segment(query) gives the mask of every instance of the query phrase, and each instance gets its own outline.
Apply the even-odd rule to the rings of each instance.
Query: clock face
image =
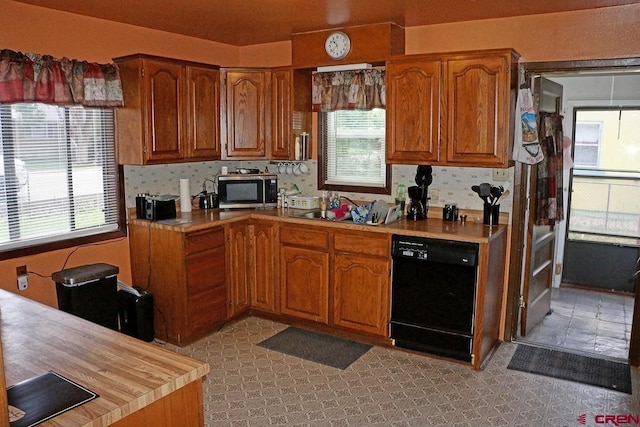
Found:
[[[334,32],[326,39],[325,44],[325,49],[327,53],[331,58],[336,60],[344,58],[350,51],[351,46],[349,37],[345,33],[341,32]]]

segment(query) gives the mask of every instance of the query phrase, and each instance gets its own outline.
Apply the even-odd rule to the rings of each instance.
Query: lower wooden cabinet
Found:
[[[375,235],[371,233],[353,232],[346,233],[342,232],[334,236],[334,252],[332,265],[333,317],[333,324],[340,327],[379,336],[387,337],[390,312],[390,258],[389,237],[385,235]]]
[[[227,318],[227,296],[225,254],[225,238],[223,229],[219,227],[186,233],[152,226],[146,222],[145,225],[129,224],[129,235],[133,285],[151,292],[154,297],[154,323],[155,337],[177,345],[185,345],[209,333]]]
[[[249,241],[248,271],[250,275],[249,280],[251,299],[251,308],[262,311],[279,314],[279,303],[278,299],[279,293],[279,278],[278,269],[279,265],[278,236],[278,228],[275,223],[268,221],[255,221],[250,224],[248,233]]]
[[[282,226],[280,230],[280,240],[281,314],[292,316],[325,324],[329,323],[329,257],[328,232],[324,231],[320,227],[312,229],[300,227]]]
[[[244,223],[229,224],[225,229],[227,244],[227,265],[229,273],[228,278],[229,283],[228,290],[228,306],[227,315],[231,317],[249,309],[250,305],[249,274],[247,266],[249,249],[248,225]]]

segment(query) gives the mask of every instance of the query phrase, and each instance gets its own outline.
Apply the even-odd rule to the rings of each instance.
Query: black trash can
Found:
[[[56,283],[57,296],[59,309],[114,330],[118,330],[117,276],[119,271],[118,267],[103,263],[75,267],[59,271],[52,274],[52,278]]]

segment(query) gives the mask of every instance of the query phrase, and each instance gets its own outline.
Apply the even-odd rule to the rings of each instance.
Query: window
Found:
[[[599,167],[599,160],[601,132],[602,124],[598,122],[576,122],[575,134],[574,157],[574,162],[576,167],[595,168]]]
[[[323,113],[319,113],[320,125],[321,163],[319,170],[319,185],[321,189],[390,194],[390,186],[391,178],[390,167],[385,164],[385,109],[375,108],[369,111],[355,110],[341,110]]]
[[[33,253],[95,241],[122,235],[119,193],[120,178],[115,159],[114,110],[77,107],[62,107],[38,103],[18,103],[9,105],[0,105],[0,145],[2,156],[0,160],[0,251],[5,259],[10,251],[21,250],[18,254]]]

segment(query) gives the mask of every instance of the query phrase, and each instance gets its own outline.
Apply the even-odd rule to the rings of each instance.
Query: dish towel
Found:
[[[521,86],[518,93],[516,109],[513,156],[513,160],[527,164],[536,164],[542,161],[544,157],[543,152],[539,144],[536,115],[533,101],[533,97],[529,88],[525,86]]]

